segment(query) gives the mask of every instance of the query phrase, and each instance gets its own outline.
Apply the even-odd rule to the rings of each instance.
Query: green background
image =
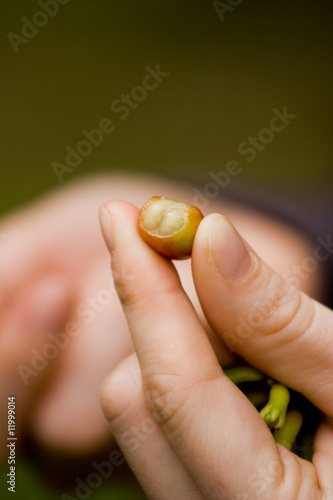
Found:
[[[299,193],[320,196],[332,189],[332,160],[333,65],[332,56],[333,8],[331,1],[244,1],[220,18],[212,2],[200,0],[118,1],[71,1],[59,7],[59,12],[26,43],[19,45],[17,55],[7,36],[10,31],[21,36],[24,15],[31,20],[40,7],[36,1],[2,0],[0,10],[1,46],[1,83],[0,110],[1,163],[0,208],[2,213],[33,198],[47,189],[62,188],[52,167],[52,161],[64,162],[67,146],[75,147],[83,139],[82,130],[96,128],[101,119],[108,117],[114,121],[115,129],[69,174],[64,174],[62,186],[85,174],[103,170],[134,171],[176,175],[208,182],[210,172],[223,170],[230,160],[238,160],[243,172],[231,184],[253,185],[291,197]],[[148,65],[155,69],[157,64],[170,75],[122,121],[109,109],[112,102],[141,83]],[[239,144],[268,125],[274,108],[281,110],[284,106],[297,117],[250,162],[238,152]],[[53,495],[36,466],[22,459],[18,476],[16,498],[59,498],[59,491]],[[140,487],[124,485],[124,480],[112,477],[111,483],[96,490],[90,498],[141,498]]]
[[[40,8],[36,1],[2,0],[1,5],[1,194],[1,210],[21,203],[43,190],[60,186],[51,165],[53,161],[64,162],[66,145],[75,147],[82,138],[82,129],[94,129],[103,117],[115,118],[116,129],[70,174],[64,174],[64,183],[86,173],[104,169],[143,170],[154,173],[173,173],[209,180],[208,172],[222,170],[230,159],[239,160],[244,171],[236,182],[246,183],[252,181],[269,189],[293,192],[296,188],[319,191],[332,181],[332,148],[333,70],[332,55],[333,7],[331,1],[243,1],[232,11],[227,11],[222,22],[211,1],[84,1],[70,0],[67,5],[59,6],[59,12],[25,44],[20,44],[16,55],[7,37],[9,31],[21,35],[23,15],[30,19]],[[154,68],[158,63],[169,75],[123,122],[110,109],[111,102],[141,83],[147,64]],[[237,153],[238,144],[268,125],[273,109],[285,107],[297,117],[250,163]]]

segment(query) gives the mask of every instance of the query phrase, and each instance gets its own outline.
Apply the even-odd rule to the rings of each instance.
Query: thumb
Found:
[[[250,363],[269,375],[304,395],[329,416],[333,417],[333,312],[298,290],[262,261],[254,251],[241,237],[227,218],[217,214],[211,214],[202,221],[196,235],[192,256],[193,276],[198,296],[207,319],[213,328],[225,341],[233,349]]]

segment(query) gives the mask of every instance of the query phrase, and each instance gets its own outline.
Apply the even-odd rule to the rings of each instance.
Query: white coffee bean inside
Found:
[[[147,208],[144,215],[145,223],[145,227],[149,232],[157,234],[161,236],[170,236],[183,229],[186,225],[188,213],[188,205],[164,198],[157,200],[151,204]]]

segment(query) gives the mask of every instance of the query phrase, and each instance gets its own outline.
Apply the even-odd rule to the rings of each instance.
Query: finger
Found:
[[[100,409],[98,391],[100,384],[112,367],[116,365],[133,350],[127,324],[115,292],[111,275],[106,275],[104,261],[95,264],[80,287],[80,295],[77,299],[70,318],[57,335],[57,364],[53,372],[54,375],[43,394],[34,407],[30,429],[37,440],[45,446],[54,450],[72,454],[87,453],[103,446],[110,440],[110,434]],[[230,364],[232,357],[219,337],[214,334],[202,317],[214,348],[225,365]],[[190,282],[191,272],[187,262],[179,268],[188,291],[193,297],[195,294],[193,282]],[[77,334],[73,338],[65,333],[69,324],[74,321],[78,324]],[[198,300],[195,296],[198,308]]]
[[[331,493],[330,497],[332,497],[333,491],[333,477],[332,473],[333,467],[333,427],[327,422],[323,422],[320,426],[317,432],[314,443],[314,452],[312,461],[317,471],[319,481],[324,490]]]
[[[154,417],[160,424],[173,448],[191,474],[205,498],[216,498],[224,494],[239,494],[244,486],[243,479],[251,475],[264,464],[272,462],[278,465],[278,471],[271,486],[274,491],[282,479],[283,469],[277,448],[270,432],[256,410],[247,399],[223,373],[208,339],[192,306],[181,286],[173,265],[148,247],[139,237],[136,229],[138,210],[133,206],[120,202],[106,204],[111,216],[110,220],[104,218],[104,235],[112,251],[112,264],[117,290],[125,312],[140,365],[143,382],[143,390],[149,407]],[[136,279],[130,281],[121,273],[124,268]],[[109,239],[111,223],[113,243]]]
[[[1,221],[0,232],[2,236],[0,243],[0,281],[1,285],[0,292],[0,306],[3,312],[8,305],[14,292],[17,293],[18,286],[27,286],[32,276],[37,275],[37,270],[43,270],[45,260],[44,256],[46,243],[43,237],[43,230],[38,231],[37,221],[32,217],[30,217],[30,213],[27,209],[27,213],[23,216],[18,213],[10,216],[6,220]]]
[[[250,363],[269,375],[303,394],[329,416],[333,416],[333,312],[299,291],[263,262],[259,257],[242,239],[229,221],[216,213],[204,218],[199,228],[195,239],[192,262],[194,279],[198,295],[205,314],[213,329],[232,346],[234,350]]]
[[[48,370],[44,370],[44,376],[39,375],[43,368],[40,361],[42,353],[49,356],[46,346],[49,340],[48,333],[58,329],[67,312],[68,292],[68,284],[60,278],[55,276],[45,276],[21,291],[12,304],[1,324],[0,345],[0,384],[1,416],[0,427],[4,436],[7,425],[6,414],[7,398],[13,396],[16,401],[16,427],[15,431],[18,435],[22,431],[23,424],[27,422],[31,402],[41,384],[49,374]]]
[[[105,415],[109,422],[110,428],[130,466],[150,499],[165,500],[180,498],[204,499],[194,482],[176,454],[161,429],[153,419],[146,403],[142,390],[142,384],[140,371],[136,356],[132,355],[125,360],[107,377],[100,391],[103,410]]]
[[[133,350],[128,328],[113,286],[111,274],[105,273],[104,260],[102,265],[98,262],[92,267],[79,287],[80,293],[76,298],[69,319],[56,336],[56,341],[58,350],[56,372],[34,409],[31,429],[36,439],[45,446],[58,452],[76,455],[93,452],[109,443],[111,436],[100,407],[99,388],[111,367],[115,366]]]
[[[237,356],[228,349],[222,338],[213,331],[203,313],[194,285],[192,276],[191,263],[190,259],[187,260],[175,261],[174,264],[179,276],[183,288],[191,301],[203,327],[208,337],[221,366],[224,368],[234,365],[237,360]]]

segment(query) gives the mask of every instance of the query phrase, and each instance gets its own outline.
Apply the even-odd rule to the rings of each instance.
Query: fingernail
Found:
[[[101,227],[104,240],[110,252],[113,252],[114,242],[113,238],[112,229],[111,216],[108,210],[103,206],[102,205],[99,209],[99,214]]]
[[[238,233],[228,219],[220,215],[216,215],[212,222],[209,233],[209,247],[210,257],[224,278],[230,281],[236,281],[242,279],[248,272],[252,264],[252,259],[243,241]]]

